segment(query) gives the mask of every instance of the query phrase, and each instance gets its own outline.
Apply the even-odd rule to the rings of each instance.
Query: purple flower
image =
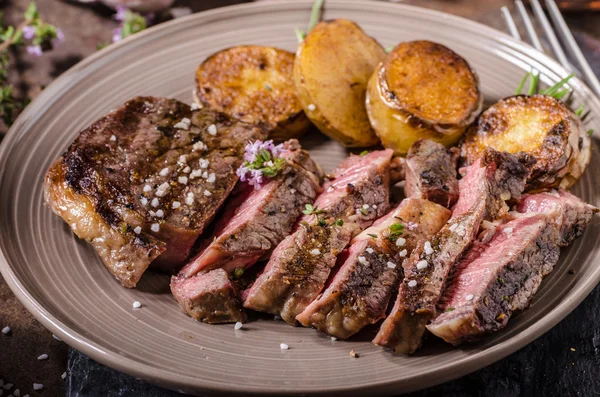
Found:
[[[247,180],[246,176],[250,171],[249,167],[241,166],[237,169],[236,173],[240,179],[241,182],[246,182]]]
[[[53,47],[57,47],[56,46],[64,41],[64,35],[61,29],[59,27],[56,31],[56,36],[52,41],[52,42]]]
[[[249,181],[247,182],[251,185],[254,186],[255,190],[260,188],[262,183],[263,183],[263,176],[262,171],[258,170],[251,170],[250,173],[251,173],[251,177]]]
[[[40,45],[37,45],[33,46],[27,46],[27,50],[28,54],[29,54],[37,56],[41,56],[43,53],[42,49]]]
[[[112,42],[115,43],[121,40],[122,38],[122,30],[120,27],[113,30]]]
[[[36,27],[29,25],[30,26],[25,26],[22,30],[23,36],[26,40],[30,40],[34,38],[35,36],[36,31]]]
[[[127,17],[128,8],[123,6],[118,6],[116,9],[116,14],[114,15],[114,19],[121,22],[124,22]]]

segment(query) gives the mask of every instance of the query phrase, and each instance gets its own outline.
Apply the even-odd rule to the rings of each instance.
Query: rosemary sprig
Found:
[[[569,75],[558,82],[552,86],[542,91],[541,90],[541,94],[551,96],[556,98],[558,94],[559,96],[562,91],[561,90],[563,87],[570,79],[574,77],[574,74],[569,74]],[[561,97],[565,95],[563,93],[563,95]]]
[[[394,241],[403,233],[405,227],[403,223],[399,222],[394,223],[388,226],[388,239]]]

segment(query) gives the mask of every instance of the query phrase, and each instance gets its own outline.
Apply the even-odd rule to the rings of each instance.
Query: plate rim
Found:
[[[381,394],[395,386],[401,386],[404,393],[422,388],[405,384],[406,380],[375,381],[361,386],[336,386],[332,389],[318,390],[311,388],[286,387],[277,390],[233,384],[224,385],[220,383],[179,375],[170,374],[104,348],[62,323],[34,298],[16,276],[4,253],[0,249],[0,271],[10,289],[30,313],[50,331],[58,336],[67,344],[103,364],[122,372],[174,390],[182,388],[212,393],[228,392],[237,394],[270,395],[285,393],[309,395],[324,395],[333,391],[344,392],[355,395],[365,391]],[[185,22],[205,20],[210,21],[231,13],[239,13],[244,11],[257,12],[261,9],[276,7],[310,10],[313,0],[299,0],[292,2],[285,0],[266,1],[225,6],[193,14],[157,25],[88,56],[55,79],[26,107],[6,134],[0,146],[0,183],[4,180],[4,166],[11,148],[19,144],[18,130],[25,131],[27,122],[35,118],[34,111],[42,109],[54,92],[69,88],[68,80],[72,77],[77,81],[76,74],[90,66],[103,57],[148,36]],[[423,384],[422,378],[427,377],[430,387],[468,374],[514,353],[542,335],[561,321],[583,301],[600,281],[600,266],[589,278],[579,281],[577,292],[570,289],[561,302],[519,334],[462,359],[436,368],[435,372],[427,371],[413,377],[413,383]],[[566,76],[569,72],[556,61],[547,55],[501,31],[469,19],[439,11],[413,5],[363,0],[326,0],[330,4],[360,8],[375,8],[396,10],[400,9],[434,19],[448,20],[466,25],[493,36],[493,39],[519,52],[526,52],[532,59],[549,68],[555,76]],[[582,95],[588,100],[593,100],[600,107],[600,99],[576,76],[574,80],[583,88]],[[4,236],[0,234],[0,240],[5,240]]]

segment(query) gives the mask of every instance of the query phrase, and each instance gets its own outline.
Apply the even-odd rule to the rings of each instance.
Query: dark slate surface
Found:
[[[442,385],[407,395],[411,397],[429,397],[442,395],[446,397],[469,397],[492,396],[504,397],[567,396],[578,396],[587,397],[600,396],[600,285],[586,299],[580,306],[563,321],[547,333],[526,347],[512,355],[488,367],[461,378]],[[67,397],[172,397],[181,395],[148,384],[103,366],[71,348],[69,359]]]

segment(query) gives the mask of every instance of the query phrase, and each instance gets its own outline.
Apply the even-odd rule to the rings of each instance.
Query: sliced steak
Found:
[[[242,123],[205,109],[194,111],[187,105],[172,99],[148,97],[137,97],[83,130],[49,172],[46,179],[46,201],[52,210],[72,225],[84,226],[86,230],[73,230],[77,235],[91,242],[106,266],[125,287],[134,287],[150,263],[160,269],[171,271],[182,265],[196,239],[213,217],[237,181],[236,170],[242,161],[244,146],[248,140],[262,139],[267,133],[261,128]],[[86,219],[93,219],[93,223],[86,223]]]
[[[189,278],[178,276],[171,279],[171,291],[183,310],[195,320],[208,323],[244,322],[246,319],[246,314],[242,307],[239,295],[239,291],[233,283],[231,282],[227,273],[224,269],[217,269],[210,271],[201,273]]]
[[[273,253],[264,271],[245,295],[244,307],[279,315],[290,324],[295,324],[296,318],[322,290],[336,261],[336,256],[343,250],[353,237],[389,210],[389,169],[392,150],[372,152],[364,156],[350,156],[333,172],[333,179],[324,184],[324,192],[320,194],[314,204],[315,212],[303,216],[296,231],[281,242]]]
[[[246,183],[238,183],[238,192],[233,194],[224,210],[224,216],[217,225],[215,233],[207,239],[206,245],[194,259],[182,269],[178,276],[174,276],[171,285],[172,292],[186,313],[199,321],[214,322],[207,313],[204,300],[210,301],[210,305],[228,309],[229,318],[224,310],[217,321],[221,322],[232,322],[239,321],[239,313],[242,309],[237,289],[227,284],[228,292],[224,294],[223,289],[214,289],[212,283],[206,283],[205,279],[214,279],[213,273],[220,268],[227,273],[237,273],[253,265],[262,257],[268,256],[271,252],[290,232],[305,205],[313,202],[320,190],[320,184],[323,174],[320,168],[300,146],[296,140],[285,142],[281,156],[287,160],[275,177],[269,178],[258,190]],[[222,272],[218,272],[219,278],[223,278]]]
[[[428,238],[441,229],[450,216],[450,211],[443,207],[427,200],[409,198],[402,201],[398,207],[380,219],[353,239],[352,246],[337,260],[343,264],[323,294],[309,305],[296,319],[305,326],[312,326],[323,332],[341,339],[347,339],[367,325],[375,323],[384,317],[390,299],[402,274],[401,263],[418,243]],[[412,230],[406,228],[399,230],[402,225],[411,225]]]
[[[403,264],[405,277],[400,286],[398,297],[391,313],[384,322],[373,343],[391,348],[400,353],[412,353],[419,347],[426,326],[436,313],[436,305],[444,289],[447,276],[450,270],[469,246],[476,235],[482,220],[494,220],[508,211],[505,201],[511,198],[519,198],[524,186],[532,160],[528,158],[519,159],[509,154],[488,150],[482,157],[465,170],[465,175],[459,182],[460,197],[447,224],[426,243],[414,250],[410,258]]]
[[[189,277],[198,272],[223,267],[228,273],[237,268],[245,268],[251,266],[262,257],[270,255],[272,251],[291,231],[306,204],[313,203],[319,191],[323,174],[319,167],[301,147],[296,140],[285,142],[282,157],[286,158],[287,162],[275,177],[271,179],[258,190],[242,182],[240,191],[228,201],[223,212],[225,217],[217,224],[215,233],[207,239],[208,244],[182,271],[182,275]]]
[[[409,150],[406,160],[405,169],[405,185],[404,189],[406,197],[421,198],[432,201],[450,209],[456,202],[459,196],[459,190],[456,170],[458,153],[452,150],[447,149],[439,143],[429,140],[421,139],[414,143]]]
[[[524,213],[538,212],[547,213],[553,213],[557,214],[556,219],[560,237],[558,243],[561,246],[568,246],[578,237],[582,234],[593,216],[598,210],[598,209],[584,202],[577,197],[568,192],[563,190],[546,192],[523,196],[517,207],[518,211]]]

